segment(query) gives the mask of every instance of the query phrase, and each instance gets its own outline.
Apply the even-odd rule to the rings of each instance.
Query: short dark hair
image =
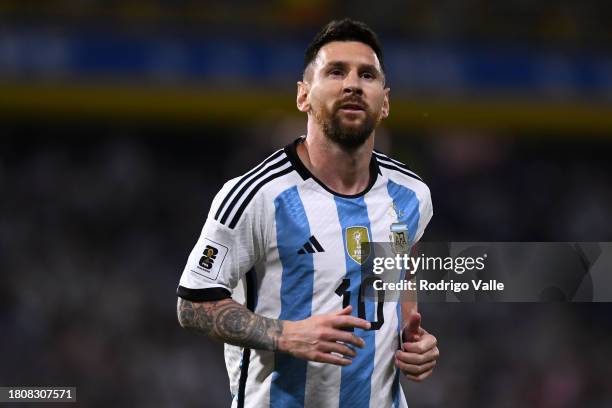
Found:
[[[329,23],[316,35],[308,46],[305,52],[303,70],[305,72],[309,65],[316,57],[320,49],[328,43],[336,41],[355,41],[363,43],[371,47],[377,56],[384,74],[384,61],[383,54],[380,42],[375,32],[363,22],[351,20],[349,17],[341,20],[334,20]]]

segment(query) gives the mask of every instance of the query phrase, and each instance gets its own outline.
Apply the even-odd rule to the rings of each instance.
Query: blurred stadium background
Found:
[[[391,116],[379,133],[379,148],[412,166],[431,186],[435,215],[424,240],[537,241],[612,241],[612,191],[610,187],[612,140],[612,3],[604,1],[481,1],[389,2],[343,1],[201,2],[197,1],[3,0],[0,4],[0,310],[0,385],[76,385],[82,406],[191,406],[212,407],[229,406],[230,399],[221,345],[180,330],[175,317],[175,289],[186,258],[198,236],[212,198],[226,179],[239,175],[273,150],[305,132],[305,118],[295,110],[295,82],[299,79],[304,48],[316,31],[330,19],[348,16],[368,22],[382,37],[392,98]],[[612,308],[607,304],[430,304],[421,306],[425,327],[439,337],[442,355],[434,376],[424,384],[406,384],[405,389],[411,407],[611,407]]]

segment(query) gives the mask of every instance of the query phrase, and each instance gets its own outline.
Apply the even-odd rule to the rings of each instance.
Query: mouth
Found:
[[[342,104],[339,108],[339,110],[352,113],[360,112],[364,112],[366,108],[362,105],[357,103],[344,103],[346,104]]]

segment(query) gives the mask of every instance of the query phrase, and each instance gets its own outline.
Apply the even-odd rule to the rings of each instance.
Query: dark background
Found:
[[[176,321],[176,286],[189,252],[198,237],[213,196],[225,181],[253,167],[268,154],[305,132],[306,118],[294,109],[295,83],[300,77],[301,53],[314,33],[331,18],[349,16],[367,21],[381,36],[386,50],[392,114],[377,134],[379,149],[409,164],[430,185],[435,215],[423,239],[431,241],[612,241],[611,141],[612,59],[611,8],[607,2],[388,2],[309,2],[277,1],[260,7],[247,2],[88,1],[55,0],[45,2],[3,1],[0,14],[0,385],[76,385],[81,406],[229,406],[230,396],[221,345],[183,331]],[[448,304],[422,304],[423,326],[438,337],[442,356],[432,378],[421,384],[407,383],[404,388],[411,407],[604,407],[612,405],[611,307],[607,304]]]

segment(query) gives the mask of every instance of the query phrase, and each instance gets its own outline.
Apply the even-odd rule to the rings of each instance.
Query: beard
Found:
[[[340,111],[340,104],[336,104],[333,109],[331,114],[323,115],[315,113],[315,117],[322,127],[323,132],[328,139],[342,147],[348,150],[353,150],[363,145],[372,133],[378,123],[376,116],[366,107],[364,110],[365,118],[362,122],[355,124],[344,124]]]

